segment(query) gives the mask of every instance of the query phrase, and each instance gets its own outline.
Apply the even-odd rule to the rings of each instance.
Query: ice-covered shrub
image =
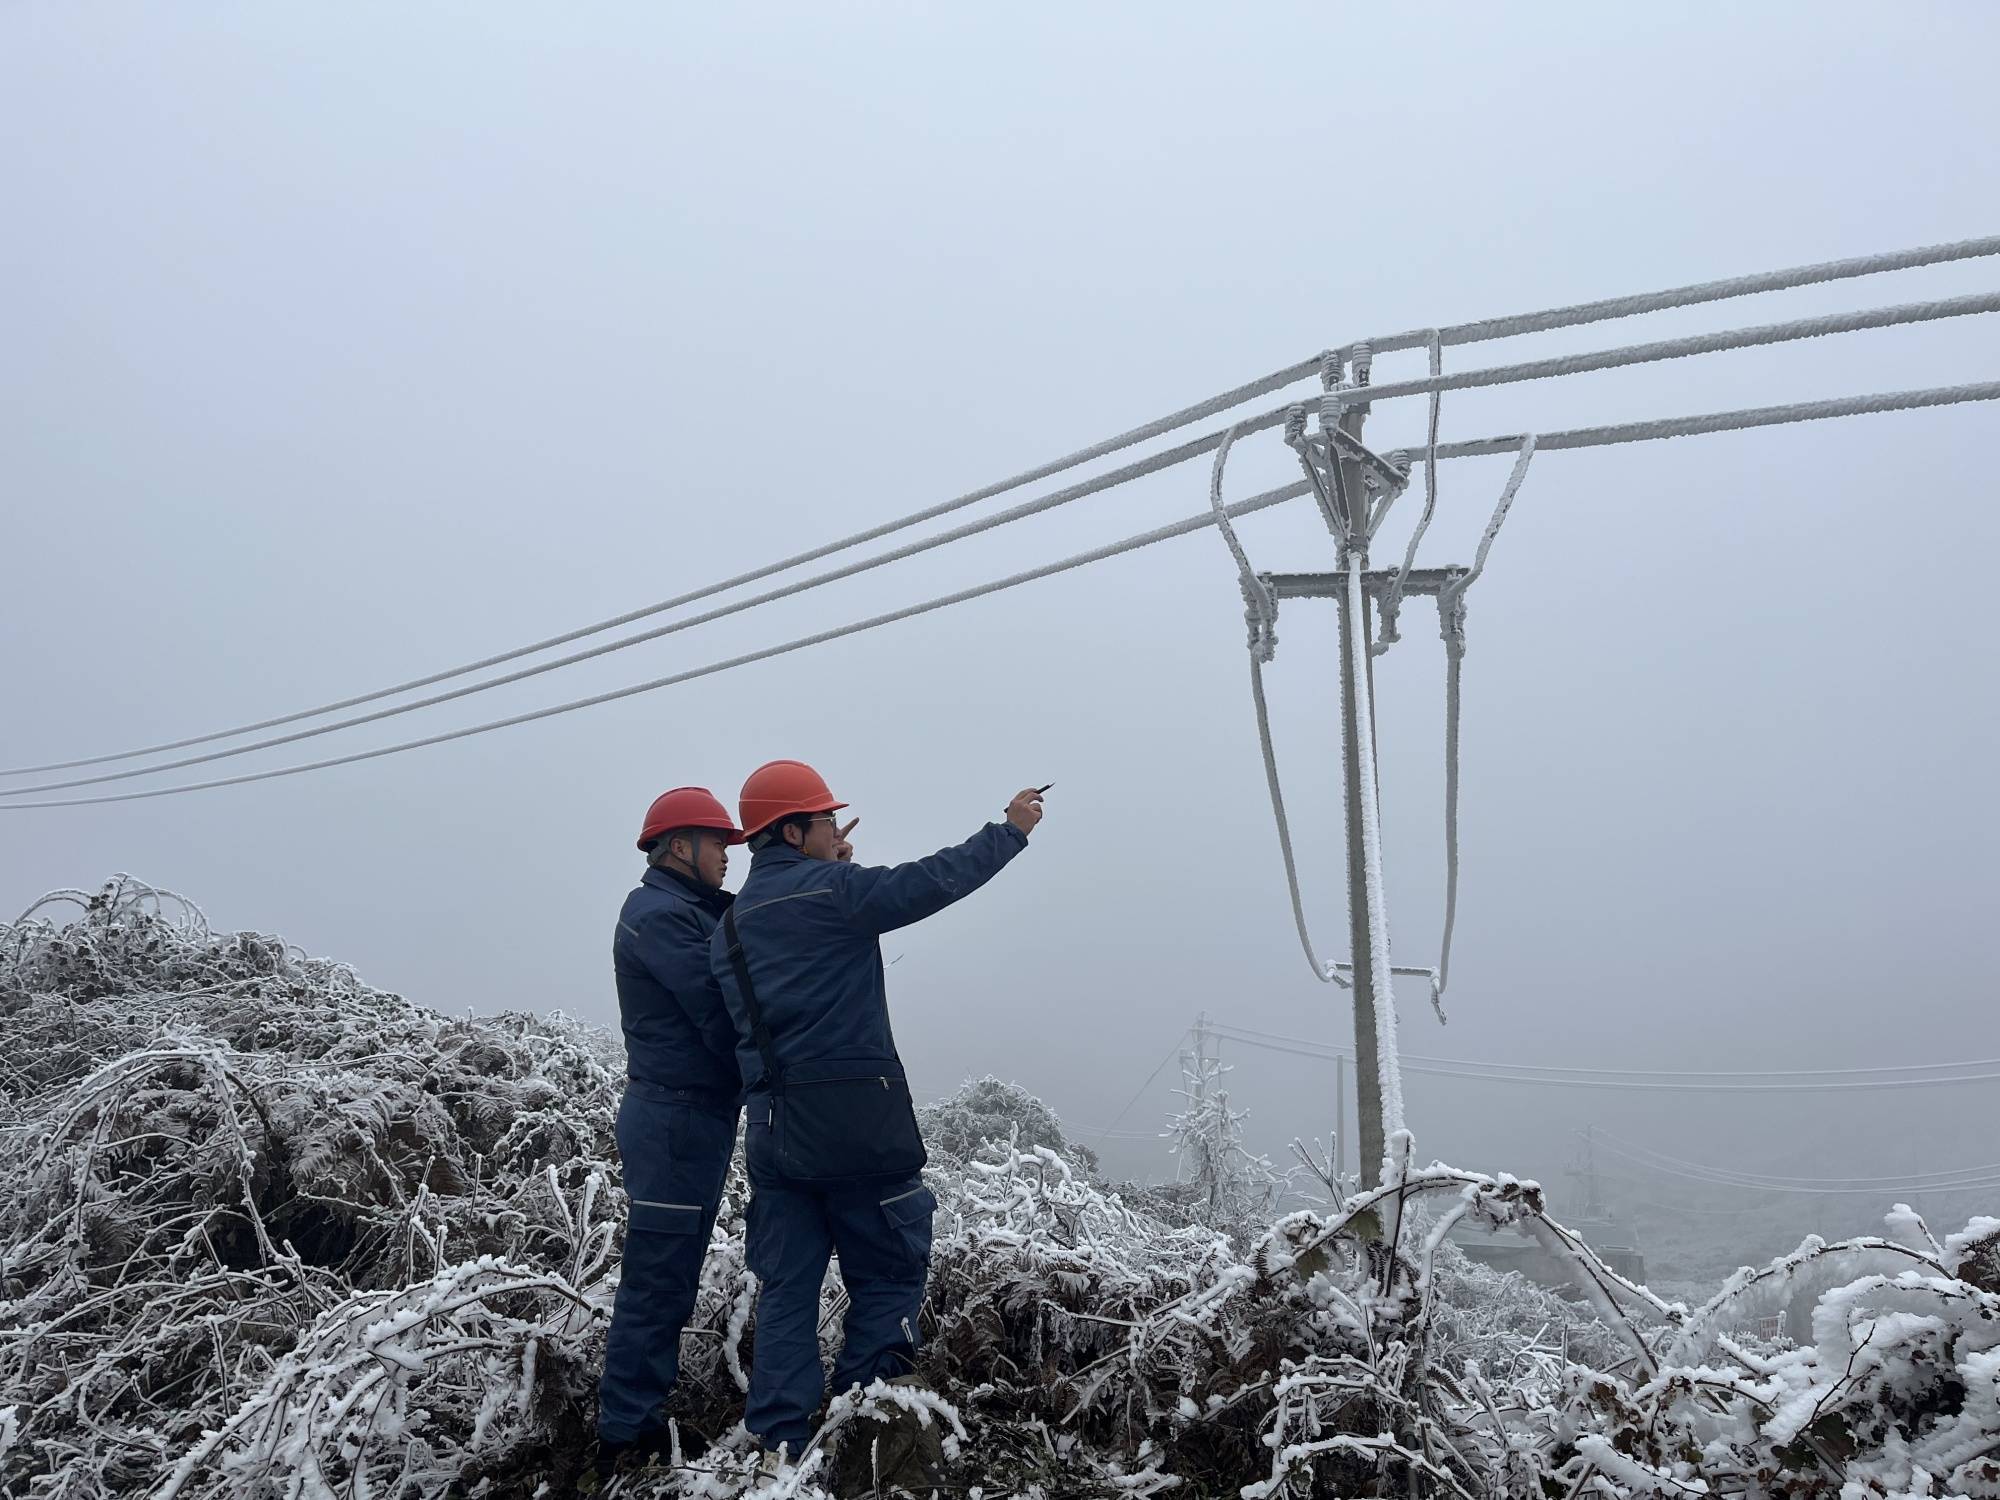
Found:
[[[980,1079],[929,1112],[939,1218],[919,1384],[834,1395],[821,1433],[794,1469],[764,1478],[738,1420],[755,1322],[742,1238],[747,1185],[734,1169],[686,1339],[671,1461],[617,1482],[629,1497],[824,1497],[841,1452],[901,1413],[945,1434],[956,1486],[992,1495],[1489,1496],[2000,1496],[2000,1218],[1940,1239],[1904,1209],[1881,1237],[1805,1246],[1689,1307],[1619,1279],[1546,1212],[1535,1183],[1413,1165],[1408,1137],[1397,1137],[1385,1186],[1269,1223],[1251,1197],[1207,1194],[1171,1213],[1105,1187],[1047,1109],[1015,1087]],[[186,902],[121,877],[95,896],[70,891],[0,932],[0,1482],[8,1497],[534,1497],[572,1494],[586,1457],[622,1210],[613,1137],[616,1046],[562,1017],[449,1018],[362,984],[350,970],[256,934],[216,934]],[[1463,1260],[1446,1236],[1464,1218],[1526,1232],[1575,1266],[1588,1308]],[[1810,1344],[1757,1347],[1731,1332],[1801,1287],[1816,1295]],[[822,1327],[834,1338],[842,1295],[832,1279]]]
[[[989,1076],[966,1080],[952,1095],[917,1110],[924,1138],[933,1157],[963,1163],[988,1143],[1013,1141],[1025,1148],[1048,1147],[1093,1179],[1099,1173],[1096,1152],[1068,1138],[1054,1111],[1024,1087]]]
[[[0,1490],[10,1495],[237,1494],[259,1473],[298,1475],[302,1493],[388,1493],[470,1477],[518,1449],[574,1444],[617,1220],[612,1115],[617,1092],[597,1035],[558,1016],[451,1019],[360,983],[352,971],[254,933],[214,934],[192,904],[121,877],[93,896],[65,892],[0,930],[0,1015],[9,1063],[0,1073],[7,1127],[0,1135],[0,1402]],[[52,916],[73,903],[81,916],[59,925]]]

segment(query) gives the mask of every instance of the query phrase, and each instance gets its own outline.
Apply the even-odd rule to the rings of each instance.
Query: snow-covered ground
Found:
[[[755,1293],[742,1258],[743,1180],[733,1175],[684,1351],[677,1460],[616,1481],[631,1496],[825,1493],[843,1446],[900,1402],[944,1428],[955,1488],[977,1495],[1542,1495],[1707,1493],[2000,1496],[2000,1219],[1940,1237],[1912,1214],[1890,1212],[1885,1235],[1800,1249],[1688,1306],[1619,1280],[1547,1213],[1536,1184],[1415,1165],[1404,1135],[1388,1187],[1271,1221],[1271,1169],[1236,1146],[1226,1100],[1176,1122],[1194,1177],[1180,1189],[1116,1189],[1030,1094],[986,1079],[925,1112],[939,1212],[920,1389],[839,1398],[800,1466],[762,1482],[738,1420]],[[191,904],[120,876],[95,895],[64,892],[0,931],[0,1168],[0,1493],[20,1497],[568,1495],[588,1460],[595,1376],[616,1268],[622,1206],[612,1129],[621,1066],[615,1040],[557,1015],[453,1018],[367,986],[349,969],[256,933],[215,934]],[[1577,1266],[1581,1304],[1466,1262],[1445,1238],[1458,1219],[1519,1227]],[[1760,1321],[1800,1287],[1819,1288],[1809,1346],[1758,1338]]]

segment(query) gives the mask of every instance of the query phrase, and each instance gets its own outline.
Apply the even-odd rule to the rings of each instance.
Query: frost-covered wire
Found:
[[[70,769],[168,752],[280,726],[358,706],[502,664],[708,598],[935,519],[1148,440],[1307,378],[1319,368],[1322,357],[1316,355],[998,482],[697,589],[513,649],[356,696],[206,734],[103,755],[0,770],[1,777]]]
[[[1803,318],[1468,370],[1446,377],[1435,367],[1428,377],[1373,386],[1367,392],[1368,403],[1447,391],[1510,385],[1839,335],[2000,312],[2000,293],[1987,292]],[[1448,340],[1434,330],[1423,341],[1439,349]]]
[[[1690,1161],[1659,1152],[1599,1128],[1593,1128],[1590,1138],[1593,1142],[1600,1139],[1626,1152],[1675,1165],[1741,1177],[1749,1185],[1829,1185],[1869,1187],[1880,1189],[1896,1186],[1910,1186],[1938,1180],[2000,1175],[2000,1162],[1957,1168],[1871,1177],[1851,1174],[1833,1177],[1806,1177],[1753,1173],[1739,1167],[1724,1167]]]
[[[1241,432],[1251,432],[1278,425],[1282,412],[1243,420],[1229,429],[1198,438],[1082,482],[967,523],[740,600],[544,662],[392,706],[239,745],[136,768],[2,789],[0,797],[20,796],[128,780],[195,765],[208,764],[385,720],[529,679],[754,609],[932,550],[1165,469],[1224,444]]]
[[[1474,561],[1469,570],[1447,580],[1440,589],[1440,601],[1447,601],[1453,621],[1452,633],[1446,639],[1463,651],[1463,599],[1465,594],[1483,572],[1492,546],[1511,509],[1538,446],[1536,435],[1528,434],[1519,440],[1517,457],[1477,547]]]
[[[1434,996],[1442,1020],[1442,1000],[1448,988],[1460,879],[1459,810],[1462,697],[1462,663],[1466,647],[1466,592],[1483,572],[1491,548],[1522,484],[1537,445],[1533,434],[1523,439],[1518,456],[1479,543],[1471,569],[1447,580],[1438,592],[1437,604],[1446,654],[1444,758],[1445,803],[1446,893]],[[1434,467],[1436,442],[1433,431],[1428,467]],[[1405,574],[1415,550],[1415,537],[1404,565]]]
[[[1530,1085],[1650,1090],[1689,1093],[1772,1093],[1841,1091],[1882,1088],[1930,1088],[1959,1084],[1979,1084],[2000,1081],[2000,1072],[1857,1078],[1842,1076],[1849,1073],[1869,1073],[1869,1069],[1831,1070],[1823,1081],[1797,1083],[1748,1081],[1768,1076],[1789,1076],[1736,1073],[1665,1075],[1645,1070],[1591,1069],[1499,1063],[1404,1053],[1405,1070],[1441,1076]],[[1327,1059],[1352,1057],[1351,1050],[1311,1039],[1282,1036],[1224,1022],[1211,1022],[1213,1029],[1247,1045]],[[1427,973],[1428,971],[1399,969],[1395,972]]]
[[[1315,978],[1342,988],[1352,987],[1347,976],[1353,964],[1319,959],[1306,916],[1276,755],[1263,676],[1263,664],[1254,649],[1248,658],[1254,716],[1295,927],[1304,955]]]
[[[1109,1124],[1093,1134],[1093,1139],[1097,1141],[1112,1137],[1117,1127],[1137,1104],[1146,1091],[1178,1053],[1181,1040],[1188,1034],[1184,1031],[1177,1036],[1165,1055],[1114,1116]]]
[[[905,620],[1135,551],[1215,524],[1213,514],[1207,510],[1166,525],[965,589],[688,670],[499,719],[358,752],[238,775],[100,796],[21,802],[0,801],[0,812],[122,802],[251,783],[366,761],[540,720],[713,675]],[[1538,452],[1655,439],[1855,415],[2000,399],[2000,380],[1974,384],[1890,393],[1540,434]],[[1238,519],[1309,493],[1304,480],[1269,490],[1227,507],[1231,519]],[[1439,447],[1439,459],[1518,451],[1523,437],[1518,435]]]
[[[1431,383],[1424,462],[1425,488],[1424,506],[1408,540],[1402,562],[1381,595],[1378,606],[1379,620],[1378,638],[1371,650],[1379,656],[1400,639],[1397,628],[1401,603],[1418,550],[1434,516],[1436,504],[1436,473],[1441,403],[1442,345],[1436,330],[1431,330],[1426,340]]]
[[[372,749],[274,769],[169,786],[89,797],[28,802],[0,802],[0,811],[120,802],[249,783],[352,764],[540,720],[717,674],[918,616],[1117,556],[1213,525],[1212,514],[1204,513],[999,579],[761,649],[655,679],[483,723]],[[1232,517],[1254,513],[1304,493],[1302,484],[1265,492],[1229,507]]]
[[[1419,347],[1434,336],[1446,347],[1541,332],[1799,287],[2000,254],[2000,236],[1989,236],[1816,263],[1686,285],[1647,293],[1631,294],[1444,327],[1369,338],[1363,341],[1377,353]]]
[[[1609,1152],[1642,1168],[1711,1185],[1812,1196],[1883,1196],[1894,1193],[1920,1194],[2000,1189],[2000,1163],[1878,1177],[1815,1178],[1751,1172],[1743,1169],[1689,1161],[1601,1133],[1595,1137]]]
[[[1434,478],[1437,393],[1443,389],[1506,384],[1763,345],[2000,310],[2000,294],[1983,294],[1836,314],[1462,373],[1444,380],[1436,356],[1446,343],[1462,343],[1795,286],[2000,252],[1998,238],[1851,259],[1495,320],[1356,344],[1291,366],[1008,479],[725,580],[515,649],[360,695],[219,731],[113,753],[0,770],[0,777],[73,769],[167,753],[324,716],[486,669],[714,596],[958,510],[1181,427],[1355,358],[1363,368],[1374,350],[1407,347],[1413,338],[1432,346],[1433,367],[1430,379],[1373,387],[1368,402],[1429,393],[1432,406],[1430,472]],[[209,755],[186,757],[149,770],[169,769],[329,733],[543,674],[861,572],[1079,498],[1208,451],[1219,439],[1213,434],[989,519],[682,621],[404,705]],[[48,790],[121,778],[93,776],[31,789]],[[1278,424],[1283,410],[1248,419],[1252,429]],[[1393,603],[1384,639],[1394,640]]]
[[[1828,399],[1673,418],[1662,418],[1545,433],[1538,435],[1538,451],[1547,452],[1746,430],[1764,427],[2000,399],[2000,380]],[[1525,434],[1515,434],[1443,444],[1438,450],[1439,460],[1517,453]]]
[[[1221,492],[1227,456],[1237,434],[1233,428],[1216,454],[1211,476],[1210,503],[1215,523],[1238,566],[1240,587],[1244,599],[1250,680],[1256,726],[1296,931],[1311,972],[1320,981],[1348,987],[1339,965],[1319,959],[1309,931],[1278,768],[1263,677],[1263,667],[1275,654],[1277,599],[1253,567],[1236,534]]]
[[[1927,1076],[1909,1080],[1913,1083],[1949,1082],[1948,1070],[1967,1068],[2000,1069],[2000,1058],[1927,1063],[1892,1064],[1839,1068],[1795,1069],[1642,1069],[1525,1064],[1407,1054],[1414,1060],[1529,1074],[1587,1074],[1639,1079],[1668,1078],[1708,1080],[1823,1078],[1833,1080],[1855,1077],[1921,1073]],[[1312,1045],[1322,1045],[1305,1039],[1243,1027],[1234,1023],[1216,1023],[1275,1041]]]

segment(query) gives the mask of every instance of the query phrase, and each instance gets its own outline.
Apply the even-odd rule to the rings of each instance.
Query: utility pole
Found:
[[[1343,599],[1339,612],[1342,766],[1346,832],[1358,1110],[1358,1170],[1362,1187],[1379,1185],[1385,1146],[1376,1006],[1393,1003],[1393,996],[1376,996],[1369,902],[1370,871],[1363,842],[1363,797],[1379,800],[1379,781],[1364,784],[1359,724],[1369,723],[1373,761],[1374,692],[1369,597],[1364,590],[1357,620]],[[1322,432],[1335,516],[1342,529],[1342,562],[1366,569],[1370,495],[1361,463],[1344,455],[1332,432]],[[1360,402],[1342,407],[1337,430],[1358,442],[1368,407]],[[1370,373],[1366,355],[1355,360],[1353,383],[1341,382],[1341,389],[1365,388]],[[1355,672],[1356,654],[1363,658],[1363,670]],[[1328,369],[1329,387],[1340,372]]]
[[[1389,1129],[1402,1129],[1391,957],[1381,854],[1380,798],[1373,672],[1373,604],[1385,588],[1402,597],[1445,594],[1473,575],[1463,568],[1367,571],[1369,536],[1390,502],[1407,485],[1408,469],[1371,453],[1360,435],[1368,412],[1370,353],[1359,346],[1353,351],[1352,380],[1343,378],[1344,356],[1329,353],[1324,359],[1318,433],[1306,435],[1307,408],[1296,404],[1287,416],[1286,440],[1296,451],[1338,547],[1339,569],[1334,573],[1256,575],[1270,599],[1330,598],[1338,601],[1342,737],[1341,756],[1346,842],[1351,963],[1337,966],[1350,974],[1354,1011],[1357,1100],[1357,1176],[1364,1189],[1380,1185]],[[1407,971],[1437,977],[1428,968]]]
[[[1200,1012],[1189,1034],[1193,1047],[1193,1052],[1184,1049],[1179,1053],[1184,1079],[1190,1080],[1187,1095],[1190,1114],[1198,1109],[1205,1096],[1205,1078],[1201,1059],[1205,1056],[1208,1026],[1205,1012]],[[1185,1154],[1177,1152],[1175,1181],[1180,1183],[1188,1165]]]
[[[1349,1132],[1347,1122],[1346,1099],[1346,1057],[1336,1055],[1335,1106],[1335,1127],[1333,1143],[1333,1170],[1337,1180],[1344,1172]]]

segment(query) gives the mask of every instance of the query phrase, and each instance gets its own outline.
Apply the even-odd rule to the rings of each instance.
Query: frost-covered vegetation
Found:
[[[1401,1163],[1387,1188],[1267,1223],[1248,1216],[1270,1197],[1267,1163],[1238,1178],[1226,1099],[1176,1122],[1177,1140],[1214,1180],[1164,1206],[1109,1188],[1047,1108],[1018,1089],[984,1079],[927,1112],[940,1211],[920,1389],[899,1386],[837,1399],[801,1466],[761,1483],[737,1416],[755,1316],[741,1249],[743,1182],[733,1177],[688,1338],[673,1461],[614,1481],[629,1496],[806,1495],[868,1487],[850,1457],[892,1404],[942,1427],[957,1488],[984,1495],[1335,1495],[1575,1497],[1587,1494],[2000,1495],[2000,1219],[1937,1240],[1914,1214],[1892,1213],[1886,1236],[1801,1249],[1689,1308],[1620,1281],[1547,1215],[1535,1184]],[[215,934],[188,903],[121,877],[98,894],[62,893],[0,931],[0,1255],[0,1493],[20,1497],[569,1495],[584,1468],[622,1212],[611,1124],[619,1080],[615,1045],[562,1016],[453,1019],[363,985],[351,970],[255,934]],[[1578,1266],[1587,1305],[1465,1263],[1444,1237],[1460,1216],[1521,1226]],[[1806,1347],[1761,1342],[1745,1331],[1797,1286],[1826,1284]]]

